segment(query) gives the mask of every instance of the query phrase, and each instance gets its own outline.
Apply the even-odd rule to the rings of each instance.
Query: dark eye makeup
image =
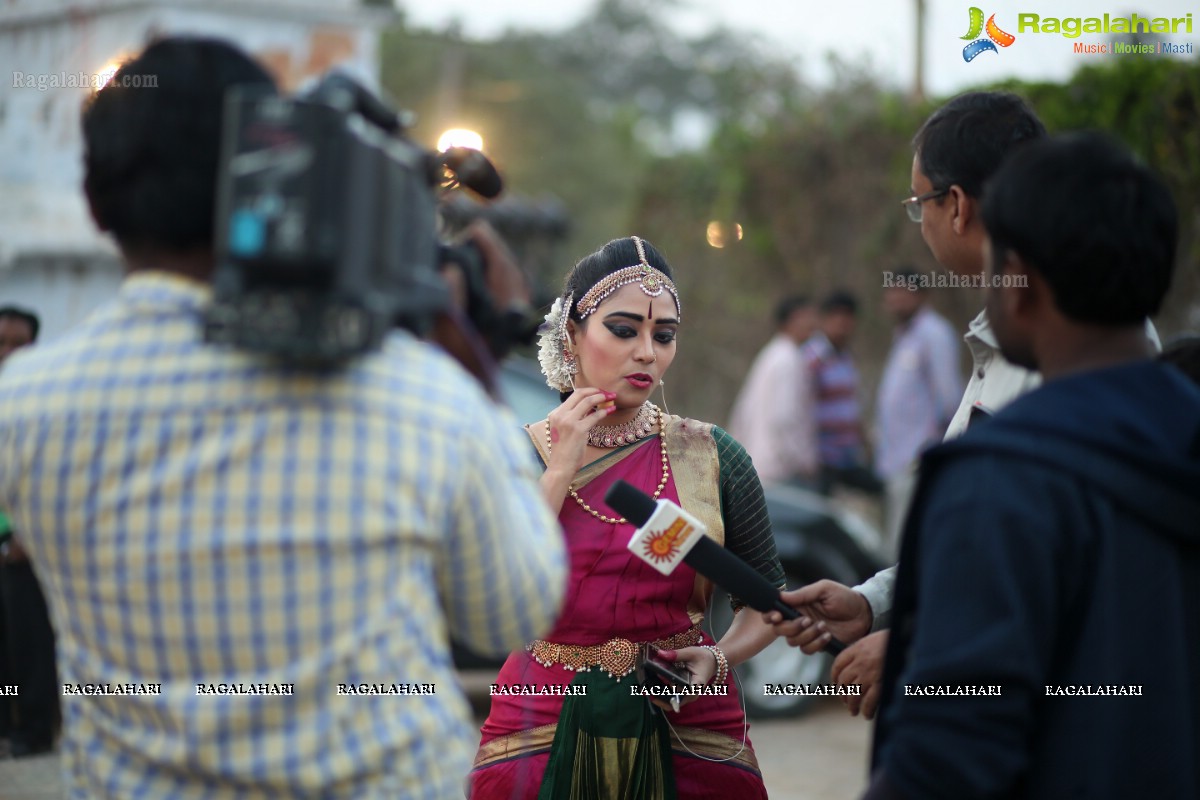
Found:
[[[622,339],[628,339],[637,336],[637,330],[631,326],[606,322],[605,327],[615,336]],[[669,344],[675,340],[677,335],[677,331],[673,329],[663,329],[658,331],[654,335],[654,340],[662,344]]]
[[[625,339],[635,337],[637,332],[631,327],[626,325],[605,323],[605,326],[611,333],[619,338]]]

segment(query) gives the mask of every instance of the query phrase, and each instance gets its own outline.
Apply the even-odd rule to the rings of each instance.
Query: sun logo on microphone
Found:
[[[648,539],[644,544],[644,553],[647,558],[658,563],[669,561],[680,550],[676,539],[669,538],[665,533]]]
[[[979,7],[970,7],[969,12],[969,31],[960,39],[973,40],[963,48],[963,57],[966,62],[970,62],[985,51],[998,52],[997,46],[1007,47],[1014,43],[1016,37],[1000,29],[995,20],[995,14],[988,18],[985,27],[984,18],[984,12]],[[988,38],[978,38],[985,30]]]
[[[673,560],[680,551],[680,541],[686,539],[693,529],[684,519],[680,518],[661,533],[647,538],[643,544],[643,552],[646,559],[661,563]]]

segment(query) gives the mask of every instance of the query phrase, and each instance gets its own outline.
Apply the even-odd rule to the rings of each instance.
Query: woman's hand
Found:
[[[571,481],[583,464],[586,453],[588,434],[591,429],[616,411],[615,394],[598,388],[581,387],[576,389],[562,404],[548,415],[547,428],[550,450],[547,468],[541,480],[544,495],[551,508],[557,512],[561,507]]]
[[[716,655],[706,647],[695,646],[672,650],[658,650],[656,656],[659,660],[677,664],[690,674],[692,685],[708,685],[716,674],[718,668]],[[652,703],[665,710],[674,711],[669,702],[658,697],[648,697]],[[702,695],[689,695],[678,698],[680,707],[698,699]]]
[[[692,646],[674,650],[658,650],[656,656],[659,660],[681,664],[685,670],[691,674],[693,685],[708,685],[716,674],[718,668],[716,655],[707,647],[699,646]]]
[[[615,393],[595,388],[577,388],[560,406],[548,415],[548,421],[551,450],[549,469],[560,467],[569,471],[572,476],[583,466],[589,430],[616,411]]]

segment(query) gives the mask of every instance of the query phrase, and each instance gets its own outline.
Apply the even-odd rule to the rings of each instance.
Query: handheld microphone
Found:
[[[605,501],[611,508],[639,527],[629,542],[628,549],[662,574],[668,575],[683,561],[730,594],[743,600],[752,608],[760,612],[779,611],[786,620],[798,619],[799,613],[782,601],[779,591],[745,562],[705,535],[705,526],[673,502],[661,499],[657,501],[625,481],[619,479],[606,492]],[[846,645],[832,638],[823,649],[836,656]]]

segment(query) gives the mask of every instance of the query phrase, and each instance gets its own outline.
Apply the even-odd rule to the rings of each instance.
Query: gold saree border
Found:
[[[472,770],[477,770],[507,760],[533,755],[540,752],[549,751],[556,732],[557,723],[551,723],[539,727],[499,737],[481,745],[478,749]]]
[[[693,727],[671,727],[671,751],[686,756],[694,754],[707,758],[723,760],[761,775],[756,756],[751,746],[721,733]],[[556,732],[557,723],[550,724],[496,738],[479,747],[472,769],[477,770],[508,760],[530,756],[549,751]]]
[[[720,501],[720,465],[712,424],[674,416],[665,418],[667,453],[681,506],[705,524],[710,538],[724,546],[725,533]],[[688,600],[687,611],[693,623],[700,624],[704,619],[713,594],[713,583],[697,573],[692,595]]]
[[[743,740],[733,738],[721,733],[700,728],[688,727],[671,727],[671,747],[673,752],[686,756],[694,754],[707,758],[717,759],[749,770],[762,777],[755,753],[747,738],[743,748]]]
[[[713,425],[675,416],[665,417],[667,453],[681,506],[704,523],[710,537],[723,547],[725,535],[720,503],[720,478],[718,452],[713,433]]]

